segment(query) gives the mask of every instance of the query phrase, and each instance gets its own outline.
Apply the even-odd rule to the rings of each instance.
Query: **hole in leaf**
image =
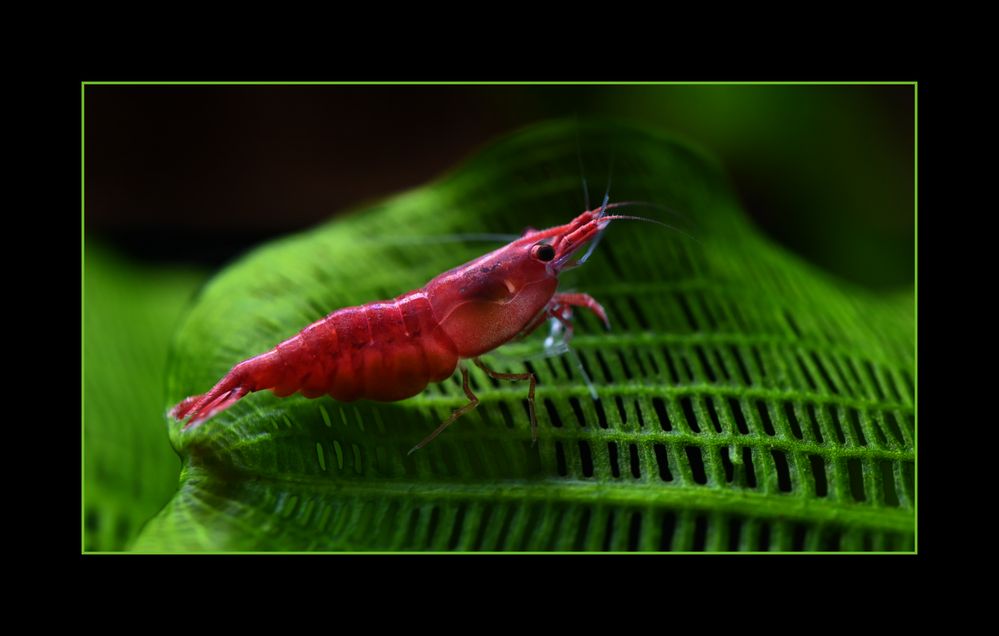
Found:
[[[803,436],[801,428],[796,416],[793,406],[790,402],[784,402],[784,408],[787,419],[790,426],[792,435],[799,440],[803,439]]]
[[[617,351],[617,356],[620,362],[623,373],[626,379],[630,380],[635,377],[630,368],[624,355],[622,351]]]
[[[812,390],[817,390],[817,386],[801,356],[795,352],[794,356],[796,360],[808,387]]]
[[[685,449],[694,482],[700,484],[707,484],[707,479],[703,459],[700,447],[688,446]]]
[[[704,551],[706,547],[708,524],[707,516],[701,515],[697,515],[695,518],[695,526],[694,530],[692,551]]]
[[[753,488],[757,487],[757,479],[753,462],[751,447],[747,446],[742,448],[743,459],[743,463],[745,467],[745,473],[748,487]]]
[[[555,441],[556,466],[558,475],[563,476],[567,476],[567,471],[566,460],[563,446],[561,441]]]
[[[762,378],[767,376],[766,368],[763,362],[762,357],[759,351],[756,347],[751,347],[751,351],[752,353],[758,369]]]
[[[129,523],[127,518],[122,516],[118,518],[115,524],[115,535],[116,541],[120,544],[124,544],[128,537],[129,531]]]
[[[659,551],[667,551],[671,550],[673,537],[675,532],[677,517],[676,513],[671,511],[667,511],[663,513],[661,523],[662,529],[660,537],[659,546]]]
[[[760,552],[769,550],[771,539],[771,523],[764,521],[758,525],[758,535],[757,540]]]
[[[601,350],[597,350],[595,354],[598,361],[604,377],[605,381],[609,383],[614,381],[614,376],[612,375]]]
[[[726,383],[731,383],[732,377],[730,374],[728,366],[725,362],[720,350],[716,348],[712,350],[714,361],[716,362],[716,366]]]
[[[693,407],[691,397],[686,396],[681,398],[680,402],[689,427],[694,433],[701,433]]]
[[[900,369],[900,374],[905,385],[905,394],[909,396],[914,396],[914,383],[912,378],[908,372],[904,369]]]
[[[569,403],[580,427],[586,427],[586,420],[580,401],[577,397],[570,397]]]
[[[625,424],[627,421],[627,415],[623,400],[620,396],[616,396],[615,400],[618,410],[622,424]]]
[[[685,297],[682,293],[676,293],[675,296],[677,297],[678,303],[682,310],[690,326],[691,330],[695,332],[700,330],[692,314],[689,306]]]
[[[638,449],[636,444],[629,444],[630,460],[631,470],[633,477],[637,479],[641,477]]]
[[[633,359],[638,368],[638,377],[644,378],[650,375],[647,371],[643,362],[643,354],[639,351],[632,351]]]
[[[791,314],[788,310],[784,310],[783,313],[786,322],[789,327],[796,338],[799,339],[801,338],[801,332],[796,322],[793,318]]]
[[[893,412],[887,411],[884,414],[884,419],[887,429],[893,440],[897,445],[902,446],[905,444],[903,435],[896,418]]]
[[[588,355],[581,353],[577,351],[579,360],[584,372],[589,379],[595,377],[589,364],[588,359]]]
[[[776,435],[773,423],[771,419],[767,405],[762,401],[757,401],[756,403],[764,430],[767,435],[772,436]]]
[[[875,418],[873,412],[866,412],[864,416],[871,424],[870,429],[878,445],[883,447],[888,446],[887,440],[881,426]]]
[[[562,428],[563,424],[557,409],[551,400],[546,398],[544,401],[545,407],[548,413],[549,419],[553,427],[558,428]]]
[[[783,451],[772,449],[771,453],[773,457],[778,478],[778,487],[781,492],[791,492],[791,485],[790,472],[788,462]]]
[[[846,440],[839,415],[839,408],[835,406],[830,406],[829,408],[830,418],[832,422],[834,433],[839,444],[845,445]]]
[[[828,491],[828,484],[825,469],[824,461],[822,457],[818,455],[809,455],[810,462],[815,483],[816,496],[823,497],[827,495]]]
[[[881,472],[884,494],[884,500],[886,505],[896,507],[900,505],[898,494],[896,489],[893,465],[892,461],[885,459],[879,460]]]
[[[479,550],[483,549],[483,544],[485,539],[485,535],[488,529],[493,513],[493,506],[487,505],[483,507],[483,511],[480,517],[474,541],[471,547],[473,549]]]
[[[739,551],[741,544],[741,537],[742,523],[740,518],[734,516],[729,518],[728,523],[728,551],[733,552]]]
[[[745,364],[741,354],[737,347],[733,345],[729,345],[729,350],[733,359],[736,361],[742,380],[745,385],[749,385],[754,384]]]
[[[804,551],[807,534],[807,527],[803,524],[793,524],[792,535],[792,542],[791,551]]]
[[[437,526],[439,522],[440,512],[438,506],[433,506],[431,509],[426,538],[428,545],[432,545],[436,536]]]
[[[906,492],[914,495],[915,491],[914,480],[914,462],[910,461],[902,461],[902,475],[906,490]]]
[[[719,452],[727,484],[728,483],[732,483],[734,479],[734,466],[729,455],[729,447],[725,446],[719,448]]]
[[[456,513],[449,540],[448,541],[448,549],[453,550],[457,548],[460,538],[465,515],[465,505],[459,505]]]
[[[695,375],[691,367],[688,357],[685,355],[681,355],[680,361],[686,374],[686,378],[692,379],[696,379],[698,376]]]
[[[539,521],[542,513],[541,506],[536,505],[528,507],[528,512],[527,521],[524,525],[525,530],[521,538],[519,549],[524,550],[530,549],[531,545],[532,534],[540,527]]]
[[[856,458],[848,458],[847,464],[851,493],[854,499],[859,502],[864,502],[866,498],[864,486],[863,471],[860,460]]]
[[[591,512],[589,507],[584,507],[581,518],[579,522],[576,534],[574,546],[576,550],[584,550],[586,547],[586,540],[589,529],[591,517]]]
[[[635,551],[639,549],[641,532],[642,515],[640,511],[636,511],[632,513],[629,527],[628,550],[631,551]]]
[[[848,408],[847,411],[847,416],[855,436],[859,445],[866,446],[867,444],[866,436],[864,435],[863,428],[860,421],[859,413],[856,409]]]
[[[663,354],[669,370],[669,380],[671,383],[678,384],[682,382],[682,380],[679,375],[670,354],[667,350],[663,349]]]
[[[661,480],[668,483],[674,479],[668,465],[668,458],[665,446],[658,443],[654,445],[654,450]]]
[[[616,518],[616,513],[612,508],[608,513],[605,528],[602,550],[606,552],[611,550]]]
[[[708,382],[715,383],[717,378],[712,367],[708,361],[701,347],[693,347],[704,372],[707,377]]]
[[[85,520],[85,527],[88,532],[95,533],[97,532],[100,526],[99,520],[100,520],[98,513],[93,508],[86,511]]]
[[[655,353],[649,350],[647,358],[650,364],[652,371],[652,375],[657,377],[661,376],[662,371],[659,366]]]
[[[809,423],[816,441],[820,444],[824,443],[824,440],[816,411],[815,404],[809,403],[806,407],[807,414]]]
[[[357,444],[352,443],[351,445],[354,463],[353,464],[356,474],[363,474],[362,456],[362,451],[361,447]]]
[[[405,528],[403,546],[409,547],[413,547],[416,530],[418,528],[421,512],[421,508],[412,508],[405,523]],[[330,512],[331,508],[325,508],[319,527],[321,531],[325,530],[330,519],[333,515]]]
[[[727,400],[736,423],[736,426],[739,433],[743,435],[748,435],[749,431],[748,424],[742,411],[740,403],[736,398],[731,397]]]
[[[717,433],[721,433],[722,429],[718,414],[716,412],[712,398],[708,397],[704,401],[711,421]]]
[[[600,428],[607,429],[609,425],[606,414],[604,409],[602,400],[598,400],[593,402],[598,418],[598,423]]]
[[[666,409],[665,402],[662,397],[654,397],[652,400],[652,404],[658,418],[662,430],[667,432],[672,430],[672,426]]]
[[[515,547],[508,543],[510,534],[511,527],[515,518],[519,518],[519,514],[516,512],[512,512],[508,509],[506,509],[497,539],[500,547],[505,546],[511,549]]]
[[[833,382],[831,377],[825,368],[817,352],[813,351],[811,354],[812,360],[818,370],[823,381],[831,393],[835,394],[839,394],[838,386]]]
[[[613,477],[618,478],[620,477],[620,470],[618,460],[618,450],[616,442],[609,442],[608,446],[610,466]]]
[[[514,429],[514,420],[509,408],[506,402],[499,402],[497,406],[508,429]]]
[[[579,448],[582,470],[584,477],[592,477],[594,469],[591,453],[589,445],[586,441],[580,440],[579,442]]]
[[[878,380],[873,364],[869,360],[864,360],[864,366],[871,380],[871,384],[875,391],[876,397],[880,400],[884,400],[885,396]]]
[[[842,532],[834,528],[826,527],[820,530],[818,548],[821,551],[838,551],[839,549]]]

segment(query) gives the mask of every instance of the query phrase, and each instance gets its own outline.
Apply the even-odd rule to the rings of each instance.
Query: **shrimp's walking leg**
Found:
[[[435,430],[407,453],[409,455],[425,446],[434,439],[459,417],[472,410],[478,405],[479,401],[477,397],[473,394],[469,385],[469,377],[467,369],[463,364],[460,368],[462,374],[463,382],[462,387],[470,402],[456,410]]]
[[[600,304],[587,294],[556,294],[549,306],[548,313],[552,318],[551,330],[544,344],[546,352],[554,354],[567,353],[571,356],[593,399],[599,401],[599,396],[593,383],[586,372],[581,360],[575,350],[568,345],[573,334],[572,315],[572,306],[586,307],[595,313],[603,322],[606,328],[610,330],[610,324],[605,311]],[[564,332],[560,341],[556,345],[556,338],[564,327]]]
[[[535,397],[536,377],[531,373],[524,373],[520,374],[510,373],[500,373],[488,368],[479,358],[474,358],[473,362],[489,376],[496,379],[513,380],[522,380],[526,379],[530,381],[528,400],[531,427],[532,431],[532,442],[537,442],[537,424],[535,412]]]

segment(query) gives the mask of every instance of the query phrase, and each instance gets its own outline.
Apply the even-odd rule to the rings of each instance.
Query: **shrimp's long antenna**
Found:
[[[635,220],[648,222],[674,230],[687,238],[701,245],[703,245],[700,241],[688,233],[676,227],[657,220],[644,217],[628,215],[608,215],[601,218],[602,221],[621,220]],[[601,234],[606,228],[601,230]]]
[[[616,209],[630,207],[648,207],[666,212],[682,220],[691,225],[695,225],[691,219],[685,215],[673,209],[663,205],[655,203],[643,201],[620,201],[608,205],[606,209]]]
[[[577,155],[577,159],[579,167],[583,190],[584,202],[584,209],[589,210],[589,195],[587,182],[581,154],[581,145],[578,120],[578,113],[575,131],[575,135]]]

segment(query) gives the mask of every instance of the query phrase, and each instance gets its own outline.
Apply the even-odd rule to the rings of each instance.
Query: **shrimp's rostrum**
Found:
[[[625,204],[607,205],[606,198],[602,207],[581,214],[567,224],[542,230],[530,230],[505,246],[437,276],[422,287],[389,300],[340,309],[304,328],[301,332],[264,353],[236,364],[209,392],[185,398],[169,412],[178,420],[188,418],[185,431],[222,411],[251,392],[269,389],[282,398],[300,391],[307,399],[328,395],[344,403],[356,400],[397,401],[418,394],[431,382],[441,382],[452,375],[464,359],[470,359],[494,378],[530,381],[529,400],[533,439],[538,436],[533,400],[535,380],[532,374],[501,374],[487,368],[477,357],[535,329],[549,317],[563,319],[572,305],[588,308],[607,324],[604,308],[587,294],[557,294],[559,273],[575,264],[571,259],[581,246],[596,238],[611,220],[631,217],[608,215],[607,209]],[[469,386],[467,372],[462,365],[463,388],[470,400],[414,449],[422,447],[457,418],[478,404]]]

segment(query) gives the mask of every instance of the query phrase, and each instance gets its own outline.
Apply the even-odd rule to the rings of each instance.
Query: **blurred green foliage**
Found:
[[[181,313],[206,274],[178,267],[166,268],[141,265],[120,257],[107,248],[88,240],[85,247],[83,332],[84,356],[84,548],[89,551],[121,550],[127,547],[146,521],[162,507],[177,488],[180,464],[169,444],[163,418],[166,364],[169,344]]]
[[[914,86],[711,85],[671,86],[539,87],[527,92],[521,108],[549,115],[575,111],[579,116],[611,116],[649,124],[711,150],[732,180],[743,207],[763,231],[793,251],[837,275],[872,288],[883,289],[911,284],[914,279]],[[592,185],[597,188],[603,175],[589,174]]]

